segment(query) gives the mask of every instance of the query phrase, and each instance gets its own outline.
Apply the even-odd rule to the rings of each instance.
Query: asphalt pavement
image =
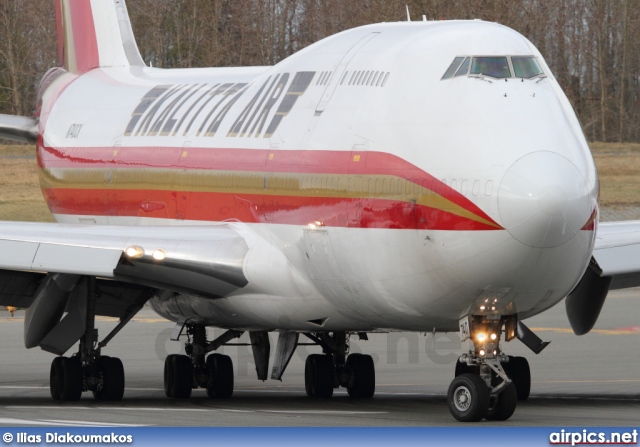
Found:
[[[399,333],[370,335],[368,341],[353,340],[352,351],[372,354],[376,364],[376,393],[373,399],[353,400],[340,388],[331,399],[310,399],[304,393],[304,359],[308,353],[319,352],[319,348],[302,346],[296,352],[281,382],[257,380],[249,346],[225,347],[224,352],[232,357],[236,376],[234,396],[230,399],[209,399],[203,390],[196,390],[189,400],[173,400],[165,397],[163,389],[163,361],[167,354],[180,352],[184,344],[168,340],[174,325],[145,308],[110,344],[102,353],[122,358],[126,374],[126,388],[124,401],[114,403],[96,402],[88,392],[78,402],[64,403],[49,398],[49,371],[52,355],[38,349],[25,350],[22,338],[23,313],[17,312],[12,320],[7,312],[0,312],[0,425],[23,426],[309,426],[435,426],[461,425],[449,414],[445,398],[456,360],[463,351],[457,334],[425,334]],[[479,425],[524,426],[640,426],[640,288],[611,292],[595,329],[588,335],[577,337],[571,332],[562,303],[525,323],[551,345],[537,356],[516,340],[503,345],[507,354],[527,356],[532,372],[532,390],[530,400],[520,403],[510,421],[497,423],[482,421]],[[97,325],[104,336],[117,322],[100,317]],[[209,338],[219,335],[219,331],[209,330]],[[272,333],[272,358],[276,339]]]

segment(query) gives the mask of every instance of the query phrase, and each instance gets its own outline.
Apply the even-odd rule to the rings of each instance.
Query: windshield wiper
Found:
[[[486,78],[484,74],[480,73],[478,74],[469,74],[468,77],[480,79],[490,83],[494,83],[492,81]]]
[[[537,74],[532,76],[526,79],[530,80],[534,80],[537,79],[536,83],[537,83],[547,78],[547,75],[544,73],[539,73]]]

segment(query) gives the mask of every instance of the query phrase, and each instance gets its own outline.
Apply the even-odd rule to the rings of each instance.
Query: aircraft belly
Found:
[[[536,249],[524,246],[505,231],[478,231],[472,232],[337,228],[325,228],[315,234],[306,227],[270,224],[253,224],[246,227],[268,242],[269,247],[252,252],[245,267],[249,285],[219,300],[190,295],[169,294],[151,301],[153,307],[160,315],[173,321],[192,320],[219,327],[272,330],[279,329],[302,331],[345,330],[355,331],[384,330],[444,331],[456,329],[459,316],[469,308],[488,298],[494,299],[504,313],[518,313],[523,317],[534,315],[557,303],[571,290],[582,273],[575,259],[582,256],[591,239],[590,231],[582,231],[567,244],[552,249]],[[138,218],[121,217],[118,224],[141,224]],[[198,224],[148,218],[157,224]],[[61,221],[77,222],[77,216],[56,216]]]

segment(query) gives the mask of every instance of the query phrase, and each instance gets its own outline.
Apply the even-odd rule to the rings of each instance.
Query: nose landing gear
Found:
[[[461,334],[463,341],[468,338],[472,343],[472,347],[467,354],[462,355],[456,367],[456,376],[449,386],[447,398],[451,414],[460,422],[476,422],[483,419],[503,421],[509,419],[514,413],[518,399],[528,397],[530,385],[530,374],[528,364],[524,358],[507,356],[500,350],[500,340],[506,323],[509,330],[514,327],[515,317],[501,317],[496,314],[486,316],[469,316],[461,320]],[[509,339],[516,337],[514,332]]]

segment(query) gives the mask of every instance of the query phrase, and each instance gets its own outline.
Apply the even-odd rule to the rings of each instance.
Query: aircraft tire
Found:
[[[173,362],[173,358],[177,356],[177,354],[170,354],[165,358],[164,369],[164,388],[166,397],[173,398],[173,388],[171,385],[173,381],[173,368],[172,364]]]
[[[94,398],[98,400],[107,401],[119,401],[123,399],[125,384],[125,377],[123,365],[119,358],[105,356],[101,356],[98,361],[98,367],[103,376],[103,386],[101,390],[97,390],[93,392]]]
[[[485,417],[487,420],[498,421],[504,421],[510,418],[513,414],[516,408],[517,402],[517,396],[516,387],[512,381],[496,398],[497,400],[494,407],[490,409]]]
[[[370,398],[374,395],[375,389],[375,368],[373,360],[370,355],[366,355],[354,353],[347,357],[346,365],[349,372],[349,380],[347,386],[347,391],[350,396],[356,398]]]
[[[169,397],[180,399],[186,399],[191,396],[193,381],[193,366],[189,357],[184,355],[169,355],[165,360],[164,380],[165,384],[165,394]]]
[[[311,366],[309,366],[310,358],[313,355],[317,355],[315,354],[310,354],[307,358],[305,362],[305,376],[304,380],[305,384],[305,391],[308,397],[314,397],[313,395],[313,391],[311,381]]]
[[[465,373],[453,379],[449,387],[447,397],[448,406],[451,413],[458,421],[465,422],[476,422],[481,420],[487,415],[489,407],[489,389],[483,380],[477,375],[469,373]]]
[[[305,389],[309,397],[326,398],[332,397],[334,386],[334,369],[333,360],[330,355],[318,354],[312,354],[307,357],[305,364]]]
[[[62,367],[63,357],[55,357],[52,362],[50,372],[50,389],[51,397],[55,400],[60,400],[61,398],[60,394],[62,373]]]
[[[208,375],[208,379],[206,387],[207,395],[211,398],[229,398],[232,396],[234,387],[234,375],[232,359],[229,356],[221,354],[210,354],[206,360],[206,370]]]
[[[514,383],[517,394],[517,400],[522,401],[526,401],[530,395],[531,383],[531,375],[529,363],[525,357],[515,357],[509,356],[509,362],[505,364],[505,371]]]
[[[62,373],[58,380],[60,400],[65,401],[76,401],[80,399],[83,389],[82,365],[80,359],[76,357],[67,358],[63,356],[61,364],[61,371]]]

